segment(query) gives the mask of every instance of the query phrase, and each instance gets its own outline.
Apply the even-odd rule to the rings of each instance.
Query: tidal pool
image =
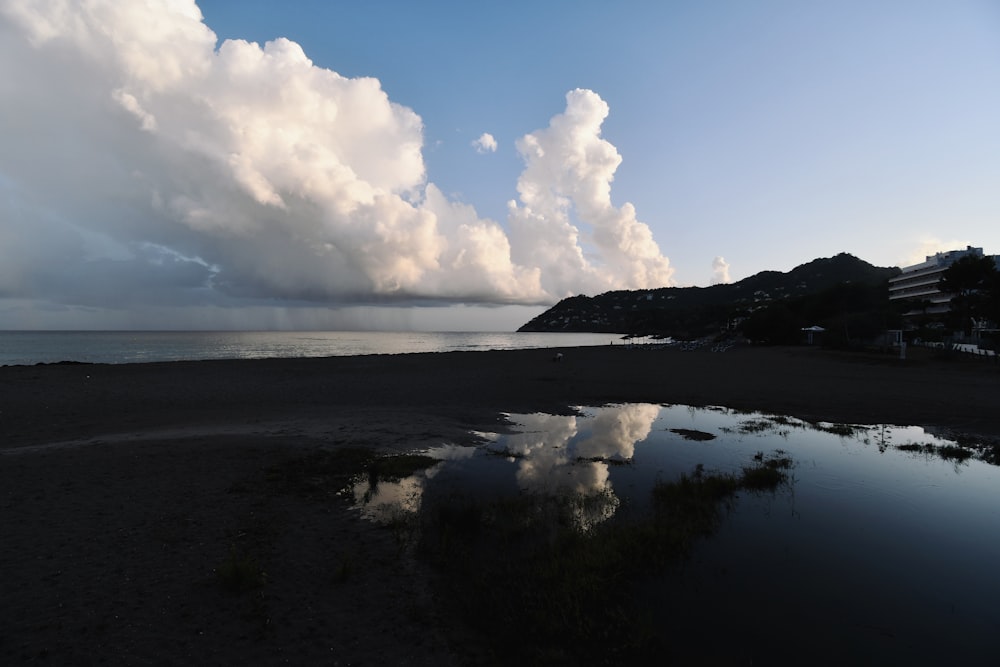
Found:
[[[354,490],[357,507],[370,519],[385,522],[418,515],[423,507],[469,497],[483,504],[519,498],[561,501],[575,530],[585,534],[650,512],[651,488],[697,470],[733,475],[763,456],[787,456],[793,461],[789,483],[769,493],[740,492],[713,533],[695,541],[687,553],[628,591],[647,627],[684,644],[672,657],[730,664],[805,663],[816,664],[999,664],[1000,652],[1000,468],[962,455],[962,449],[915,426],[814,424],[781,416],[742,413],[723,408],[628,404],[596,408],[580,407],[577,415],[511,414],[509,434],[482,433],[483,445],[471,448],[445,446],[425,452],[439,462],[398,482],[359,481]]]

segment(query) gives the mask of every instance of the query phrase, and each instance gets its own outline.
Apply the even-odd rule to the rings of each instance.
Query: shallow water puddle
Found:
[[[529,498],[532,509],[553,502],[563,509],[549,515],[583,533],[649,513],[653,486],[699,471],[735,475],[761,457],[786,456],[792,459],[791,482],[772,493],[738,492],[730,510],[713,534],[697,541],[686,556],[650,579],[635,595],[655,627],[668,627],[711,659],[808,660],[820,650],[824,659],[926,663],[991,660],[1000,654],[1000,578],[994,573],[1000,560],[1000,468],[972,459],[960,460],[961,449],[916,427],[813,424],[786,417],[740,413],[723,408],[631,404],[579,410],[578,415],[508,415],[514,427],[509,434],[482,434],[485,444],[474,448],[443,447],[426,452],[439,463],[399,481],[361,480],[354,488],[356,504],[370,519],[385,522],[418,516],[423,506],[441,506],[458,498],[483,505]]]

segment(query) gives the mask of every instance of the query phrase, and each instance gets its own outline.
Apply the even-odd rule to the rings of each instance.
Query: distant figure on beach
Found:
[[[563,359],[563,354],[564,353],[558,352],[553,356],[552,361],[555,362],[561,362]]]

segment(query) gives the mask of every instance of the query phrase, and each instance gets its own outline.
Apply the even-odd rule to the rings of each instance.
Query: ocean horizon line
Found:
[[[613,344],[622,334],[538,332],[461,332],[324,330],[0,330],[0,365],[25,365],[66,362],[93,363],[135,363],[226,359],[292,358],[459,351],[476,351],[602,345]]]

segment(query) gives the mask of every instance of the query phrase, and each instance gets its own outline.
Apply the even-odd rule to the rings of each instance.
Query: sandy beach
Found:
[[[568,412],[575,406],[627,402],[716,405],[840,423],[920,425],[945,433],[974,435],[985,441],[1000,440],[1000,365],[980,359],[941,358],[927,350],[911,350],[906,361],[891,356],[842,354],[809,348],[735,348],[725,352],[634,349],[607,347],[562,349],[563,361],[553,362],[554,350],[122,365],[64,365],[0,367],[0,663],[47,662],[54,664],[475,664],[480,658],[475,640],[438,609],[426,571],[401,552],[392,534],[360,519],[336,492],[337,475],[316,468],[323,485],[284,487],[274,473],[309,460],[315,452],[359,447],[385,451],[409,451],[447,442],[471,444],[472,432],[503,429],[505,412]],[[219,586],[217,570],[236,551],[259,562],[267,578],[264,586],[240,594]]]

